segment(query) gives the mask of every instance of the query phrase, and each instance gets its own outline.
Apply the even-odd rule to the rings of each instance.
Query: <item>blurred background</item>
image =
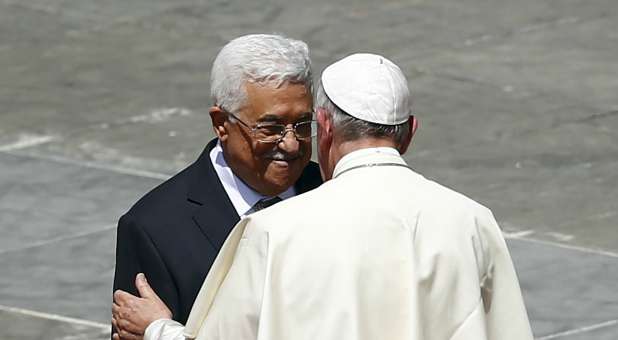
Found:
[[[209,70],[217,51],[229,40],[247,33],[280,33],[309,43],[316,77],[327,64],[356,51],[382,54],[397,63],[407,76],[414,99],[413,108],[422,125],[406,158],[419,173],[462,192],[491,208],[503,228],[520,280],[536,339],[618,339],[618,95],[618,0],[504,0],[316,1],[80,0],[0,0],[0,339],[108,339],[117,219],[143,194],[194,160],[213,135],[209,119]]]

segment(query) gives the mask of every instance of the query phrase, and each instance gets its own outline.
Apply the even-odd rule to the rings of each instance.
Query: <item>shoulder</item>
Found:
[[[198,158],[191,164],[181,171],[154,188],[138,200],[129,210],[125,216],[138,220],[144,219],[150,216],[158,217],[163,214],[173,212],[178,209],[178,205],[186,203],[189,191],[195,186],[196,179],[207,177],[209,172],[212,168],[210,165],[210,152],[216,144],[216,139],[212,139],[206,146]]]
[[[187,196],[187,192],[190,185],[190,179],[194,170],[194,165],[191,165],[182,171],[155,187],[138,200],[121,218],[119,224],[119,228],[126,226],[140,226],[143,228],[151,228],[162,223],[171,218],[177,217],[186,205]]]
[[[436,182],[430,180],[424,179],[423,188],[423,195],[425,198],[423,208],[429,211],[438,209],[437,210],[444,212],[445,209],[456,215],[461,214],[485,214],[490,211],[485,206],[462,193]]]
[[[437,243],[449,243],[454,242],[458,244],[464,240],[478,237],[482,234],[491,233],[499,236],[501,232],[491,210],[482,204],[455,190],[430,180],[423,179],[422,189],[419,193],[417,216],[417,226],[416,231],[418,236],[424,235],[441,241]]]

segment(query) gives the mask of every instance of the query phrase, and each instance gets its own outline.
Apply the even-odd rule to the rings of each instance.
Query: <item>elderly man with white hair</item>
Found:
[[[118,222],[114,291],[115,306],[124,305],[129,295],[120,291],[138,294],[135,282],[137,273],[144,273],[164,303],[169,307],[172,319],[185,323],[202,284],[226,237],[241,217],[274,203],[289,198],[318,186],[321,182],[318,166],[311,161],[311,140],[314,135],[312,77],[308,46],[303,42],[278,35],[264,34],[252,34],[239,37],[226,44],[218,54],[212,66],[210,119],[204,115],[203,125],[195,128],[205,130],[210,120],[217,138],[211,140],[195,162],[141,198]],[[129,333],[121,323],[115,325],[115,331],[126,337],[140,338],[142,333]]]
[[[462,195],[425,178],[409,167],[401,156],[406,151],[417,128],[417,119],[410,115],[408,83],[399,68],[385,57],[372,54],[354,54],[325,68],[317,94],[318,156],[323,178],[327,181],[320,187],[244,218],[231,233],[204,283],[185,327],[159,313],[149,315],[146,339],[307,340],[377,340],[531,340],[532,336],[515,271],[499,227],[488,209]],[[157,304],[154,292],[142,281],[139,288]],[[134,325],[134,317],[123,321]]]

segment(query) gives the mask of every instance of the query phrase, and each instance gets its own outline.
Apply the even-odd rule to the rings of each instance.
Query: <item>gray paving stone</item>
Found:
[[[520,92],[556,93],[561,95],[570,102],[590,105],[596,107],[599,114],[618,110],[618,104],[615,94],[618,88],[618,81],[613,75],[618,73],[618,67],[613,60],[618,51],[614,32],[618,31],[617,16],[606,14],[598,18],[586,20],[577,18],[546,27],[541,30],[534,30],[515,35],[505,40],[492,41],[467,48],[450,51],[419,61],[424,67],[442,75],[469,79],[476,82],[486,83],[502,88],[507,88],[511,91]]]
[[[86,1],[75,4],[64,1],[5,2],[0,4],[7,23],[0,56],[0,82],[3,95],[0,100],[5,113],[0,119],[4,139],[14,139],[21,133],[61,136],[78,129],[140,114],[161,107],[186,107],[195,110],[208,104],[208,72],[211,59],[224,42],[238,35],[258,31],[280,31],[306,40],[311,44],[317,71],[335,58],[360,50],[371,50],[383,53],[404,64],[421,65],[420,61],[447,55],[452,60],[466,60],[468,51],[460,51],[457,47],[469,41],[490,35],[492,44],[511,39],[514,31],[530,28],[522,35],[541,34],[556,21],[567,27],[573,26],[568,19],[583,21],[602,16],[609,18],[616,11],[610,0],[596,1],[593,7],[589,1],[526,1],[515,4],[505,3],[493,6],[479,5],[477,1],[413,2],[392,1],[384,3],[350,1],[336,2],[321,1],[309,7],[303,2],[271,1],[266,4],[241,1],[219,2],[109,2],[102,4]],[[596,69],[603,70],[612,65],[602,59]],[[298,13],[318,20],[297,20]],[[480,51],[481,58],[491,58],[491,52]],[[540,60],[537,65],[545,65],[546,60]],[[594,50],[588,53],[611,53]],[[442,71],[440,66],[433,71]]]
[[[466,194],[490,207],[506,230],[513,231],[527,230],[539,238],[614,251],[618,251],[618,233],[614,221],[618,191],[616,172],[618,151],[618,116],[595,117],[591,108],[577,105],[546,95],[533,95],[523,96],[480,84],[425,75],[420,75],[411,80],[412,91],[416,91],[417,102],[415,107],[421,126],[406,157],[415,169],[427,176]]]
[[[467,194],[490,207],[508,232],[525,232],[528,237],[618,253],[618,232],[615,221],[618,197],[618,129],[616,68],[618,7],[615,0],[532,0],[492,2],[483,0],[411,1],[302,1],[270,0],[265,2],[180,0],[130,1],[0,0],[0,151],[0,157],[0,303],[107,323],[113,264],[114,222],[137,198],[161,181],[94,169],[90,165],[171,174],[193,160],[212,135],[206,111],[210,104],[208,82],[210,64],[218,49],[231,38],[251,32],[280,32],[309,42],[316,74],[332,60],[357,51],[373,51],[393,58],[409,77],[422,127],[406,159],[422,173]],[[544,336],[616,319],[615,258],[514,240],[510,244],[522,282],[535,334]],[[100,338],[96,331],[0,312],[0,339],[40,338],[40,329],[49,329],[49,338]],[[567,339],[615,339],[618,330],[614,326],[563,337]],[[74,164],[44,161],[40,157],[62,158]],[[24,323],[37,324],[31,330],[21,327]]]
[[[112,284],[115,259],[115,229],[52,243],[33,248],[1,254],[0,259],[0,305],[11,306],[41,312],[54,314],[103,323],[109,322],[111,315]]]
[[[615,340],[618,336],[618,326],[611,326],[609,327],[605,327],[588,331],[583,331],[580,333],[570,335],[566,335],[557,339],[564,340]]]
[[[158,108],[191,105],[187,97],[208,98],[203,86],[193,86],[197,83],[207,83],[207,77],[188,77],[187,74],[196,74],[196,69],[186,70],[186,65],[171,55],[175,49],[187,55],[187,50],[158,32],[140,26],[140,18],[179,4],[167,2],[120,2],[103,4],[85,1],[77,5],[64,2],[40,2],[28,5],[13,3],[0,5],[0,18],[7,23],[6,38],[0,40],[0,101],[3,113],[0,117],[0,142],[4,144],[16,140],[23,134],[65,137],[74,131],[104,123],[112,124],[124,118],[142,115]],[[203,54],[192,55],[192,61],[200,70],[206,62]],[[154,72],[162,79],[152,82]],[[16,29],[13,20],[20,23]],[[25,27],[38,27],[30,31]]]
[[[186,167],[196,159],[210,139],[215,138],[207,111],[195,112],[185,108],[162,108],[115,124],[98,125],[87,129],[83,129],[72,134],[70,138],[58,139],[42,145],[26,149],[20,152],[34,156],[57,155],[74,160],[89,162],[93,162],[104,165],[109,164],[126,168],[171,175]]]
[[[527,309],[535,336],[540,337],[580,328],[616,319],[618,312],[618,293],[615,288],[615,284],[618,280],[618,258],[588,253],[520,240],[509,240],[508,245],[517,270]]]
[[[103,3],[99,3],[95,1],[82,1],[77,3],[72,1],[62,0],[47,1],[35,0],[26,2],[15,0],[1,0],[0,4],[7,8],[15,8],[28,10],[57,17],[57,21],[71,22],[78,26],[73,30],[91,31],[105,29],[103,28],[127,21],[131,21],[174,6],[184,1],[179,0],[173,4],[166,1],[156,0],[145,2],[136,1],[129,2],[114,0]]]
[[[48,161],[28,157],[0,153],[0,231],[3,235],[0,239],[0,258],[6,252],[54,239],[72,236],[114,227],[120,215],[126,211],[137,199],[151,188],[157,185],[161,180],[138,177],[79,166]]]
[[[0,335],[3,340],[43,339],[48,340],[109,340],[109,330],[95,327],[55,320],[4,311],[0,311]]]

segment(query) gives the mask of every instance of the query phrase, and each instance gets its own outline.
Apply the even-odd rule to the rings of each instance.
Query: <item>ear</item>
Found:
[[[403,142],[398,148],[398,150],[403,156],[407,150],[411,143],[411,141],[418,128],[419,124],[418,121],[415,116],[410,116],[408,122],[409,122],[408,127],[408,132],[407,137]]]
[[[332,140],[333,136],[332,122],[329,115],[325,109],[321,108],[317,108],[317,116],[316,118],[318,126],[318,141],[324,140],[324,141],[328,140],[329,144]]]
[[[324,181],[330,180],[332,176],[332,170],[330,164],[329,165],[331,149],[334,137],[332,122],[329,114],[322,108],[317,108],[317,115],[316,119],[318,124],[317,145],[317,152],[321,175]]]
[[[228,134],[225,124],[228,118],[227,113],[217,106],[213,106],[209,109],[209,113],[211,118],[213,128],[215,133],[221,142],[225,142],[227,138]]]

